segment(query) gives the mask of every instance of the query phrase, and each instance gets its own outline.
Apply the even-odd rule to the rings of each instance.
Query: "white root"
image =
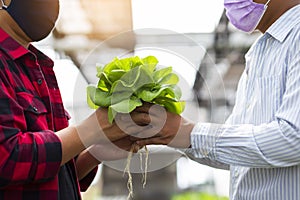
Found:
[[[129,153],[127,158],[127,162],[124,170],[124,174],[127,173],[128,177],[127,186],[129,193],[127,197],[127,200],[131,200],[129,199],[133,197],[133,187],[132,176],[130,170],[131,159],[132,159],[134,148],[135,150],[135,145],[132,145],[132,146]],[[145,151],[145,157],[144,170],[143,167],[143,154],[144,153],[140,152],[140,165],[142,173],[144,171],[143,175],[143,179],[142,184],[143,182],[143,188],[145,188],[147,180],[148,161],[149,155],[149,151],[146,146],[144,147]]]
[[[136,145],[132,145],[132,146],[128,155],[127,160],[126,167],[125,165],[124,173],[127,173],[128,177],[127,186],[129,193],[127,197],[127,200],[131,200],[129,199],[133,197],[133,189],[132,176],[130,170],[130,166],[133,153],[135,146]]]
[[[149,152],[149,151],[146,146],[144,147],[145,151],[145,162],[144,164],[145,168],[144,166],[143,181],[143,188],[145,188],[147,181],[148,166]],[[141,165],[142,167],[142,162]]]

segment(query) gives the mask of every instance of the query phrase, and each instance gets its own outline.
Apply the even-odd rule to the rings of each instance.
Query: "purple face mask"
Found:
[[[226,10],[226,14],[229,20],[236,28],[245,32],[250,32],[250,33],[254,31],[262,18],[268,6],[267,6],[270,1],[270,0],[265,4],[261,4],[253,2],[253,0],[224,0],[224,6]]]

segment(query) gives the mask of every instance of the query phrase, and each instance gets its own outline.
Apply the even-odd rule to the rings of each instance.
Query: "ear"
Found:
[[[2,8],[6,8],[10,5],[11,1],[12,0],[0,0],[0,3]]]

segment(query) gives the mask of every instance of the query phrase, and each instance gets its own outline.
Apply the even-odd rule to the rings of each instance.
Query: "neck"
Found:
[[[271,1],[270,1],[269,5],[265,14],[258,26],[257,29],[263,33],[265,33],[270,26],[288,10],[295,6],[300,4],[300,0],[295,0],[287,1],[281,6],[276,5],[276,4],[275,0]]]
[[[0,27],[6,32],[15,40],[21,45],[25,47],[26,48],[28,48],[31,41],[29,37],[25,34],[17,24],[10,16],[5,10],[0,10]]]

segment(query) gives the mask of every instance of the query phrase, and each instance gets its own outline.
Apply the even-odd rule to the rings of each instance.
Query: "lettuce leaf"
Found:
[[[157,69],[158,61],[156,57],[150,56],[143,58],[137,56],[121,59],[115,58],[109,63],[104,66],[98,66],[96,76],[99,78],[97,86],[87,86],[87,103],[92,109],[96,109],[99,107],[107,107],[109,120],[112,123],[117,113],[131,113],[135,108],[143,105],[143,102],[155,103],[165,107],[169,111],[180,115],[184,110],[186,102],[180,101],[181,95],[181,90],[177,85],[179,81],[179,77],[172,71],[172,67]]]

